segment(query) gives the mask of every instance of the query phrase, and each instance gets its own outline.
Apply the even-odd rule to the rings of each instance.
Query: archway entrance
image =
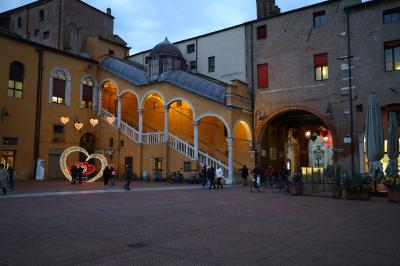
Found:
[[[324,170],[333,165],[333,139],[331,131],[325,123],[316,115],[310,112],[302,110],[290,110],[271,119],[264,129],[264,132],[262,136],[260,158],[261,168],[274,167],[279,174],[285,168],[289,169],[292,175],[296,173],[301,173],[303,177],[304,187],[304,193],[316,193],[330,190],[332,181],[324,176]]]

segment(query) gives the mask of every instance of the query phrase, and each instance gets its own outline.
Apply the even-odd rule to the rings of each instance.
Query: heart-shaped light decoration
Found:
[[[64,125],[68,123],[69,121],[69,117],[60,117],[60,120]]]
[[[79,131],[83,126],[83,123],[79,122],[76,122],[74,125],[74,127],[77,128],[75,129]]]
[[[107,118],[106,118],[108,122],[110,125],[113,124],[116,118],[115,116],[107,116]]]
[[[60,157],[60,167],[65,177],[70,181],[72,180],[72,177],[67,165],[67,158],[71,153],[76,152],[80,152],[86,155],[87,156],[86,161],[86,162],[90,160],[91,159],[98,159],[101,163],[101,168],[97,175],[94,177],[86,181],[89,183],[95,182],[97,180],[101,177],[104,170],[107,165],[107,159],[101,154],[95,154],[89,155],[87,151],[84,148],[76,146],[72,146],[64,150]]]
[[[90,119],[90,123],[94,128],[99,122],[99,120],[97,119]]]
[[[82,174],[86,176],[92,174],[95,170],[95,169],[94,165],[90,164],[87,162],[75,162],[75,163],[70,165],[67,167],[70,173],[71,173],[72,167],[74,166],[78,167],[82,167],[83,169]]]

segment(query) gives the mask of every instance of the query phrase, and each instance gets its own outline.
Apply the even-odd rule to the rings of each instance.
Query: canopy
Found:
[[[397,131],[397,123],[398,125],[397,117],[395,112],[390,112],[389,115],[389,125],[388,138],[387,149],[389,160],[388,166],[387,166],[386,170],[386,174],[390,176],[398,176],[398,159],[397,159],[399,155],[399,143]]]

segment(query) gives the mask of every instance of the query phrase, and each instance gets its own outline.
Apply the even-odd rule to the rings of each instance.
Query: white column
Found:
[[[121,118],[122,102],[122,98],[123,97],[119,96],[117,98],[117,128],[120,128],[121,122]]]
[[[138,109],[137,111],[139,114],[139,126],[138,124],[139,130],[139,138],[138,142],[141,143],[142,143],[143,127],[143,111],[145,110],[141,109]]]
[[[228,178],[227,182],[228,184],[232,184],[233,182],[233,146],[234,142],[233,138],[229,137],[231,138],[227,138],[228,146]]]
[[[99,88],[98,93],[98,107],[97,105],[98,112],[98,116],[102,115],[101,114],[102,108],[102,90],[103,89]]]
[[[164,116],[164,142],[168,142],[168,138],[169,134],[168,135],[169,127],[169,108],[171,108],[167,105],[165,105],[164,108],[165,113]]]
[[[194,121],[193,123],[194,127],[194,158],[192,159],[197,160],[198,160],[198,133],[199,123],[198,121]]]

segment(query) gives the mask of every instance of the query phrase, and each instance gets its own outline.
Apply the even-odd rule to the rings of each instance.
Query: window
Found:
[[[64,125],[56,124],[54,124],[53,127],[53,135],[52,142],[64,142]]]
[[[182,100],[177,100],[176,103],[177,108],[178,107],[182,107]]]
[[[315,80],[319,81],[323,80],[327,80],[329,76],[328,67],[328,58],[327,53],[321,53],[323,54],[314,55],[314,60],[315,76]]]
[[[400,71],[400,40],[395,40],[393,41],[385,42],[384,44],[385,58],[385,70],[386,72],[395,71]]]
[[[64,126],[62,125],[53,125],[53,133],[62,134],[64,131]]]
[[[43,9],[39,11],[39,21],[44,21],[44,10]]]
[[[184,168],[183,166],[184,172],[191,172],[192,170],[191,162],[190,161],[188,162],[184,162]]]
[[[54,103],[61,104],[65,104],[66,96],[66,88],[67,78],[66,73],[61,70],[58,70],[53,73],[52,78],[53,83],[52,84],[52,96],[51,101]]]
[[[22,27],[22,21],[21,17],[18,17],[17,20],[17,27],[20,28]]]
[[[196,70],[197,65],[196,62],[197,61],[190,61],[189,65],[190,63],[190,70]]]
[[[92,79],[90,78],[84,78],[82,82],[81,101],[81,106],[82,108],[93,109],[93,99],[94,87],[94,83]]]
[[[155,158],[155,170],[158,171],[162,171],[162,158]]]
[[[10,64],[9,73],[8,91],[8,95],[9,97],[18,98],[22,98],[23,93],[23,89],[24,69],[24,65],[19,62],[15,61]]]
[[[391,9],[392,10],[387,10],[383,12],[383,20],[384,24],[399,22],[400,22],[400,6],[399,8]]]
[[[108,52],[109,55],[114,55],[114,50],[111,50],[111,48]]]
[[[35,37],[39,35],[40,31],[41,30],[37,29],[35,30],[34,31],[34,35]]]
[[[3,137],[3,141],[2,144],[5,145],[17,145],[18,143],[18,138],[14,137]]]
[[[43,31],[42,39],[48,39],[50,34],[50,32],[49,31],[45,31],[44,33]]]
[[[211,56],[213,57],[208,57],[208,72],[215,72],[215,56]]]
[[[262,25],[262,26],[257,27],[257,40],[264,39],[268,38],[267,37],[267,29],[266,25]]]
[[[326,25],[326,22],[325,11],[320,11],[313,14],[313,22],[314,28],[318,28]]]
[[[113,138],[110,138],[109,141],[109,147],[112,148],[113,148]]]
[[[257,66],[257,75],[258,89],[262,89],[267,88],[269,87],[268,72],[268,64],[260,64],[258,65]]]
[[[187,52],[188,54],[196,52],[195,51],[195,44],[189,44],[191,45],[187,45]]]

